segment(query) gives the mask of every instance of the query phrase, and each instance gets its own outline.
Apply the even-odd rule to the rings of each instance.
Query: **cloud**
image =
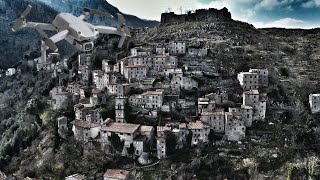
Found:
[[[320,7],[320,0],[309,0],[309,1],[302,4],[302,7],[307,8],[309,8]]]
[[[313,25],[310,23],[302,20],[290,18],[283,18],[281,19],[265,23],[263,22],[253,22],[253,25],[257,28],[287,28],[294,29],[292,28],[310,29],[315,27],[317,26]]]
[[[309,28],[314,27],[311,22],[313,17],[320,14],[317,9],[310,10],[305,8],[320,7],[320,0],[160,0],[156,1],[152,0],[134,0],[134,2],[126,0],[106,0],[110,3],[118,8],[122,12],[135,15],[141,18],[147,19],[160,20],[161,13],[168,11],[172,11],[177,14],[184,13],[187,11],[205,8],[215,8],[220,9],[224,7],[228,8],[232,15],[233,19],[250,23],[258,27],[274,27],[297,28]],[[299,13],[297,11],[300,6]],[[315,20],[313,21],[319,22],[319,20]]]
[[[261,1],[257,3],[256,2],[255,8],[258,9],[273,10],[273,9],[288,5],[290,6],[291,3],[295,1],[296,0],[263,0]]]

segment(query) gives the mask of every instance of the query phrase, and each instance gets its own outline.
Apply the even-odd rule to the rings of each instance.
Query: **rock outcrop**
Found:
[[[226,7],[220,10],[213,8],[209,8],[211,9],[199,9],[194,12],[189,11],[187,14],[184,14],[178,15],[173,12],[167,13],[162,13],[161,18],[161,25],[166,24],[177,24],[185,22],[200,21],[209,21],[220,20],[225,21],[232,20],[231,18],[231,14]]]

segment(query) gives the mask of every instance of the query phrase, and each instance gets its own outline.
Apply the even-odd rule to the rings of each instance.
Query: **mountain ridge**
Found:
[[[40,37],[36,30],[27,28],[19,30],[15,33],[10,30],[15,21],[30,3],[33,7],[30,13],[27,17],[27,21],[41,22],[50,23],[59,12],[68,12],[78,16],[83,12],[78,6],[85,6],[93,9],[97,9],[111,14],[116,17],[116,13],[122,13],[118,9],[107,2],[102,0],[87,1],[85,0],[69,0],[67,4],[62,2],[62,0],[53,1],[49,0],[30,0],[20,1],[0,0],[0,24],[2,28],[0,30],[1,37],[0,38],[0,42],[4,47],[0,49],[0,69],[8,68],[12,66],[17,62],[23,59],[24,54],[29,51],[40,51]],[[127,21],[127,25],[133,27],[154,27],[159,25],[159,22],[139,19],[138,17],[131,15],[124,14]],[[91,15],[87,21],[96,24],[113,26],[117,26],[117,20],[103,17],[95,15]],[[61,55],[67,55],[76,50],[65,42],[59,42],[57,46],[61,47]]]

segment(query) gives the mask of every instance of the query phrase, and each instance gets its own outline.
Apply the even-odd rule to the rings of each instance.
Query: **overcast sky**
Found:
[[[121,11],[125,13],[135,15],[141,18],[156,20],[160,21],[161,12],[172,11],[179,14],[188,10],[193,10],[201,8],[216,8],[220,9],[224,7],[227,7],[231,13],[233,19],[248,22],[259,28],[264,27],[274,27],[297,28],[311,28],[320,27],[320,0],[106,0],[111,4],[118,8]]]

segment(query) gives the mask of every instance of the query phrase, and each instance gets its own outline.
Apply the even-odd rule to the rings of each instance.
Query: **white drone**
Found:
[[[43,41],[46,46],[55,52],[59,51],[55,43],[56,43],[64,39],[72,45],[76,46],[80,50],[85,52],[93,50],[94,46],[93,41],[97,38],[99,34],[113,34],[121,36],[118,46],[120,49],[123,44],[126,37],[130,37],[130,31],[122,14],[117,13],[118,19],[118,28],[111,27],[107,26],[96,26],[84,21],[83,20],[91,14],[101,15],[106,17],[113,18],[113,16],[109,14],[95,9],[83,8],[84,12],[83,14],[77,17],[69,13],[59,13],[55,18],[51,24],[47,23],[27,22],[26,17],[30,12],[33,6],[29,5],[26,9],[15,22],[12,28],[14,32],[19,29],[25,27],[34,28],[38,31],[41,36]],[[44,30],[56,31],[58,33],[49,38],[48,37]]]

